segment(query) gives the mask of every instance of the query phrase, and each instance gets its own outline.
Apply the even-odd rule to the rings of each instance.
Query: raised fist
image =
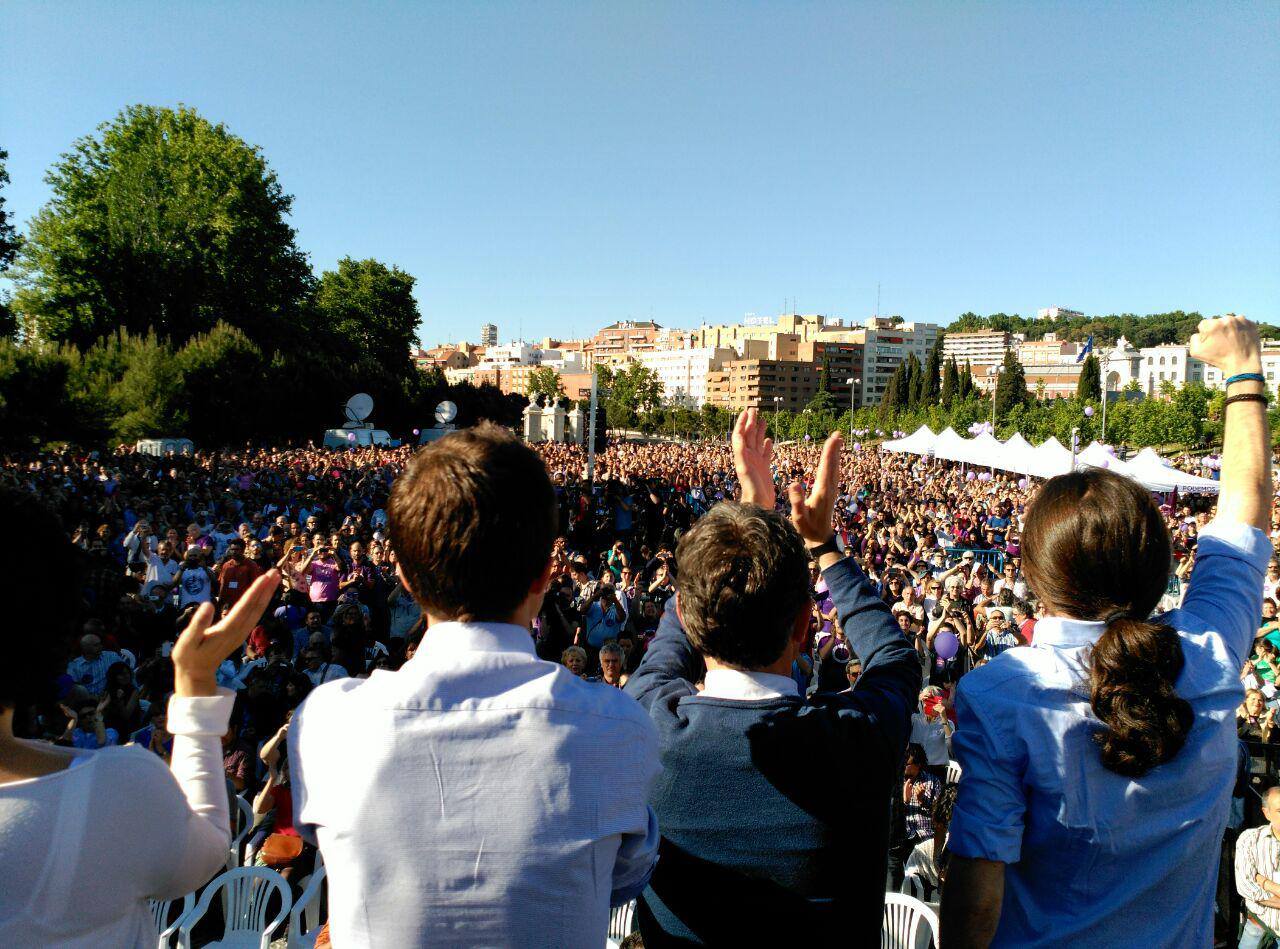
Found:
[[[1189,344],[1190,355],[1220,370],[1228,376],[1243,372],[1261,372],[1261,345],[1256,324],[1244,317],[1229,314],[1222,317],[1201,321]]]

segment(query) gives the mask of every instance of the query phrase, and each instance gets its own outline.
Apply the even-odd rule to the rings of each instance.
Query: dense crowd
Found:
[[[279,836],[294,836],[286,747],[291,714],[317,685],[401,667],[424,637],[424,616],[399,576],[387,526],[391,485],[413,456],[409,448],[307,449],[212,452],[161,458],[133,453],[50,453],[5,459],[0,480],[51,505],[84,555],[87,619],[50,700],[16,709],[16,733],[86,749],[134,742],[167,759],[172,745],[164,715],[174,683],[172,644],[203,603],[225,615],[257,578],[276,567],[284,581],[241,652],[221,664],[217,682],[237,694],[222,757],[229,790],[254,802],[257,860],[287,869],[312,859],[311,847],[278,847]],[[1041,609],[1022,571],[1022,529],[1037,484],[1005,475],[975,477],[961,465],[880,452],[869,445],[842,457],[833,516],[839,547],[861,567],[917,654],[920,691],[890,826],[890,885],[914,875],[924,895],[936,894],[946,869],[944,841],[955,790],[951,742],[956,720],[952,699],[959,679],[1008,650],[1031,644]],[[581,446],[549,443],[534,446],[552,478],[558,519],[550,585],[530,629],[538,657],[562,664],[577,676],[620,689],[637,671],[679,580],[674,550],[693,525],[718,503],[741,493],[732,452],[726,442],[677,444],[614,443],[596,457],[592,481]],[[863,664],[848,642],[829,589],[814,561],[809,569],[809,630],[789,672],[802,696],[855,689]],[[1280,661],[1279,566],[1271,562],[1256,647],[1240,675],[1250,690],[1238,713],[1240,737],[1257,745],[1280,741],[1274,722]],[[1195,562],[1198,534],[1212,516],[1212,499],[1168,497],[1159,508],[1173,539],[1172,582],[1162,606],[1174,608]],[[777,510],[787,510],[785,485],[813,486],[822,448],[802,441],[772,449]],[[1280,517],[1273,512],[1271,537],[1280,537]]]

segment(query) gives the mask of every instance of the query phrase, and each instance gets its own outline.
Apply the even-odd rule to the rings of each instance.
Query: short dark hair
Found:
[[[42,501],[25,491],[4,487],[0,488],[0,520],[14,537],[22,537],[24,550],[22,557],[13,557],[5,576],[21,594],[12,601],[17,615],[11,615],[0,636],[9,659],[0,664],[0,708],[16,708],[29,703],[53,698],[51,686],[71,642],[77,637],[85,606],[80,594],[85,565],[80,550],[71,543],[58,518]]]
[[[801,539],[793,526],[781,515],[750,504],[720,502],[681,538],[676,553],[680,615],[690,641],[700,652],[734,668],[755,669],[770,665],[782,655],[796,618],[808,604],[808,557]]]
[[[408,589],[427,613],[463,621],[500,621],[511,617],[549,561],[557,527],[554,490],[543,463],[535,453],[506,430],[487,422],[449,435],[418,452],[395,483],[388,506],[390,538]],[[493,569],[500,564],[505,569],[499,574]]]

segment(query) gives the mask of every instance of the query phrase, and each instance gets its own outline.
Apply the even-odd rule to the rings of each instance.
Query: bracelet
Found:
[[[1261,372],[1244,372],[1228,377],[1225,381],[1224,386],[1229,386],[1234,383],[1244,381],[1254,381],[1265,384],[1266,381]]]
[[[1223,403],[1224,409],[1228,406],[1234,403],[1245,402],[1258,402],[1266,404],[1268,400],[1266,395],[1261,393],[1243,393],[1226,398]]]

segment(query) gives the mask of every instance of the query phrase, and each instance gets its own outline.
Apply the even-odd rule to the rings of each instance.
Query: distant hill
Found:
[[[1173,311],[1142,316],[1134,314],[1064,318],[1052,321],[1001,313],[983,316],[970,312],[964,313],[946,327],[945,332],[965,332],[988,329],[1024,334],[1027,339],[1039,339],[1049,332],[1056,332],[1061,340],[1082,341],[1092,334],[1097,345],[1112,344],[1122,335],[1138,348],[1169,343],[1186,343],[1194,333],[1203,316],[1196,312]],[[1260,328],[1263,339],[1280,339],[1280,327],[1262,323]]]

